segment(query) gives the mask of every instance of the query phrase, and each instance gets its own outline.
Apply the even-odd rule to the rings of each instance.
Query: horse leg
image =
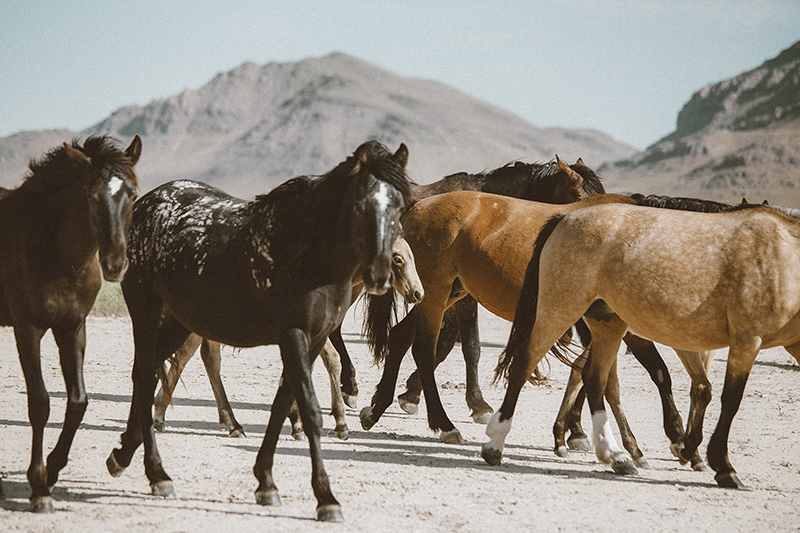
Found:
[[[683,441],[679,447],[673,448],[673,452],[682,464],[691,463],[693,470],[698,471],[703,471],[707,470],[697,449],[702,441],[703,437],[703,421],[707,407],[712,397],[712,391],[711,384],[708,378],[710,368],[710,364],[713,359],[714,352],[690,352],[679,350],[675,350],[691,378],[692,382],[690,395],[691,401],[690,409],[685,436]]]
[[[649,468],[649,465],[638,445],[630,427],[621,405],[619,381],[617,371],[617,360],[615,357],[610,370],[606,387],[605,396],[611,409],[617,423],[624,448],[630,453],[636,467],[641,468]]]
[[[82,420],[88,404],[83,377],[83,367],[86,339],[85,320],[81,320],[78,324],[60,325],[52,327],[53,334],[59,349],[60,361],[65,382],[67,395],[67,403],[65,417],[61,433],[57,442],[47,459],[47,484],[50,491],[57,481],[59,473],[67,464],[69,452],[76,432]]]
[[[389,347],[388,354],[384,363],[384,368],[381,379],[371,400],[371,405],[362,409],[360,413],[360,421],[363,429],[368,430],[372,428],[393,401],[394,392],[402,360],[414,340],[417,322],[417,307],[413,307],[401,321],[392,328],[388,338]]]
[[[52,513],[54,509],[52,496],[47,481],[47,473],[43,458],[43,432],[49,416],[49,396],[42,377],[41,366],[40,341],[44,334],[43,330],[27,324],[15,324],[14,333],[20,360],[26,384],[28,403],[28,414],[32,432],[31,462],[27,472],[27,477],[31,490],[30,502],[32,511],[38,513]]]
[[[154,429],[160,432],[164,430],[165,413],[168,405],[172,403],[172,399],[175,387],[180,376],[187,363],[193,356],[202,342],[202,338],[196,334],[192,334],[187,340],[176,352],[174,358],[170,358],[170,367],[168,371],[164,373],[160,372],[161,386],[158,390],[154,400],[154,412],[153,421]]]
[[[627,332],[623,340],[639,363],[643,366],[658,389],[661,399],[664,431],[671,443],[670,447],[673,453],[677,455],[684,445],[685,436],[682,417],[675,404],[673,395],[671,378],[667,367],[653,342]],[[702,458],[697,454],[692,460],[692,464],[702,464]]]
[[[585,386],[581,384],[572,407],[569,411],[567,419],[567,427],[570,431],[570,435],[567,439],[567,445],[571,450],[582,451],[592,451],[592,446],[588,436],[584,431],[582,427],[582,413],[586,397]]]
[[[203,339],[201,345],[201,357],[205,367],[215,399],[218,411],[219,421],[227,427],[230,436],[235,437],[246,437],[242,427],[235,418],[224,388],[221,377],[221,347],[220,343]]]
[[[596,456],[603,463],[610,464],[616,474],[636,474],[637,470],[630,455],[616,443],[605,409],[604,399],[611,370],[616,358],[622,338],[627,330],[627,325],[614,313],[597,320],[589,319],[592,336],[592,344],[589,356],[583,369],[582,375],[593,423],[593,437]]]
[[[343,340],[340,324],[328,337],[331,342],[333,347],[339,355],[340,363],[342,368],[341,373],[341,391],[344,403],[349,407],[355,409],[357,406],[358,387],[356,377],[356,371],[345,344]]]
[[[565,458],[569,456],[568,448],[565,439],[566,431],[571,419],[574,419],[573,411],[577,403],[577,399],[582,389],[581,374],[579,368],[582,369],[584,365],[588,351],[584,349],[584,352],[574,361],[559,411],[553,427],[553,432],[555,444],[554,449],[555,454],[561,457]],[[578,421],[580,421],[580,411],[578,411]],[[580,408],[582,408],[582,402],[580,402]]]
[[[467,296],[454,304],[462,345],[462,352],[464,357],[466,369],[466,402],[471,411],[471,417],[475,423],[486,424],[494,409],[484,400],[478,379],[478,368],[480,357],[480,343],[478,321],[478,303],[473,297]],[[444,358],[440,359],[437,352],[437,366]]]
[[[288,383],[291,388],[299,408],[304,430],[308,440],[312,467],[312,487],[317,500],[317,519],[321,521],[342,522],[343,518],[340,505],[331,492],[328,477],[324,467],[320,441],[320,433],[322,426],[322,414],[314,392],[309,361],[314,361],[322,346],[316,346],[309,350],[307,338],[304,332],[298,329],[292,329],[286,333],[279,345],[284,368],[284,385]]]
[[[458,320],[454,309],[448,309],[445,313],[442,322],[436,348],[436,366],[447,358],[459,337]],[[415,369],[407,380],[406,385],[407,390],[398,396],[398,401],[399,405],[403,411],[409,414],[416,414],[421,399],[422,387],[419,375],[419,371]]]
[[[332,414],[335,420],[335,433],[338,438],[342,440],[347,440],[349,435],[349,430],[346,422],[345,413],[345,405],[341,389],[340,382],[342,367],[338,353],[334,348],[329,338],[325,344],[321,352],[321,358],[329,376],[331,392],[331,404]]]
[[[746,384],[754,362],[760,348],[760,339],[747,339],[750,341],[732,344],[729,351],[726,372],[721,399],[721,413],[716,427],[709,441],[707,453],[708,465],[716,472],[715,479],[720,487],[727,488],[744,488],[728,458],[728,440],[731,424],[740,405]],[[793,346],[791,353],[799,353]]]
[[[259,484],[255,492],[255,498],[258,505],[271,506],[280,506],[281,502],[279,494],[272,475],[272,469],[274,461],[274,455],[283,423],[294,402],[293,394],[289,386],[285,382],[285,376],[282,376],[276,395],[271,407],[269,420],[265,434],[254,465],[253,472]]]

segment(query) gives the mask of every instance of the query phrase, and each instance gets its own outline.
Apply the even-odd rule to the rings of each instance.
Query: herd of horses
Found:
[[[488,424],[481,457],[491,465],[499,464],[523,383],[543,379],[536,367],[549,351],[573,368],[554,427],[555,453],[565,457],[570,449],[592,449],[580,419],[584,399],[589,402],[595,455],[621,475],[648,466],[621,408],[615,360],[622,340],[647,370],[661,395],[665,432],[678,459],[704,471],[698,449],[711,390],[708,374],[713,350],[730,346],[723,390],[721,415],[708,445],[708,462],[720,487],[743,487],[728,457],[728,435],[756,355],[762,349],[781,345],[800,362],[800,212],[763,205],[730,205],[696,199],[606,194],[599,177],[580,160],[571,166],[559,159],[543,164],[514,163],[480,174],[455,173],[429,185],[419,186],[407,177],[408,148],[403,144],[393,153],[377,141],[367,141],[326,175],[296,177],[248,202],[201,183],[183,180],[161,185],[139,198],[135,168],[143,147],[138,135],[125,150],[112,137],[100,136],[63,144],[31,162],[28,175],[18,189],[0,189],[0,325],[13,327],[26,385],[33,440],[28,476],[32,512],[53,512],[52,492],[88,403],[83,379],[86,321],[103,279],[121,284],[133,328],[134,354],[130,414],[120,444],[105,461],[110,475],[119,476],[143,444],[145,473],[155,496],[176,494],[157,449],[155,430],[164,428],[164,412],[183,367],[200,345],[221,418],[232,436],[244,435],[227,401],[220,377],[220,344],[242,347],[279,345],[283,371],[254,469],[258,505],[281,505],[272,472],[280,428],[290,416],[294,435],[308,438],[318,521],[343,521],[341,507],[331,491],[320,448],[322,413],[312,386],[311,367],[320,353],[329,373],[337,437],[348,438],[344,404],[354,407],[358,393],[355,369],[341,336],[341,320],[360,293],[366,292],[365,336],[384,373],[369,404],[359,412],[362,428],[371,429],[392,403],[401,361],[410,347],[417,370],[398,399],[403,410],[414,413],[424,392],[429,426],[446,443],[464,442],[440,401],[433,371],[460,339],[466,365],[466,400],[475,422]],[[477,304],[514,324],[493,378],[507,381],[506,397],[496,413],[482,397],[477,370],[480,357]],[[59,440],[44,462],[42,436],[49,414],[49,398],[42,379],[39,343],[47,329],[53,332],[67,389],[67,410]],[[673,398],[669,373],[653,341],[673,347],[692,378],[690,411],[685,430]],[[616,444],[605,410],[605,399],[616,417],[624,447]],[[397,294],[413,307],[396,323]],[[583,353],[571,356],[577,335]]]

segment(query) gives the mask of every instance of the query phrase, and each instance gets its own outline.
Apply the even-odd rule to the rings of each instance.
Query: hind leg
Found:
[[[49,416],[49,397],[41,374],[40,342],[45,331],[27,324],[15,324],[14,333],[20,360],[26,384],[28,404],[28,414],[32,432],[31,462],[27,471],[27,477],[31,490],[30,502],[32,511],[38,513],[50,513],[54,511],[53,502],[50,489],[47,482],[47,474],[43,457],[43,432]]]
[[[203,339],[195,334],[191,334],[187,340],[176,352],[174,358],[170,359],[169,371],[164,372],[163,367],[159,373],[161,385],[154,399],[154,411],[153,422],[154,428],[158,431],[164,431],[165,414],[167,405],[172,403],[173,394],[179,378],[186,365],[196,352]]]
[[[57,442],[47,460],[47,484],[51,490],[57,481],[59,473],[67,464],[69,452],[76,432],[83,418],[88,403],[85,388],[83,376],[83,368],[86,339],[85,321],[81,320],[79,324],[59,325],[52,328],[54,337],[59,348],[60,360],[67,393],[67,404],[65,417],[61,433]]]
[[[227,427],[230,436],[235,437],[244,437],[245,435],[243,428],[238,422],[235,417],[227,397],[221,378],[221,347],[220,343],[203,339],[201,346],[201,357],[205,367],[215,399],[218,411],[219,421]]]
[[[691,400],[690,410],[683,445],[672,449],[682,464],[690,461],[693,469],[697,471],[705,471],[706,468],[697,450],[703,438],[703,422],[705,413],[712,397],[711,383],[708,378],[710,367],[714,352],[691,352],[675,350],[692,380],[690,396]]]
[[[345,344],[342,337],[341,329],[341,325],[328,336],[331,342],[333,347],[338,353],[342,369],[341,374],[341,389],[343,400],[346,405],[354,409],[357,407],[357,398],[359,391],[356,376],[356,371]]]
[[[339,355],[334,348],[330,340],[327,340],[321,352],[321,358],[329,376],[331,392],[331,404],[332,414],[335,420],[335,433],[338,438],[342,440],[347,440],[349,435],[349,430],[346,422],[345,413],[345,406],[341,389],[340,382],[341,371],[342,367]]]
[[[565,458],[569,456],[568,448],[565,438],[567,428],[571,418],[574,419],[574,414],[573,412],[582,384],[580,371],[576,368],[583,368],[587,355],[587,351],[585,350],[581,354],[574,362],[575,367],[571,369],[564,395],[553,429],[554,441],[555,441],[554,450],[557,455]],[[580,415],[580,410],[578,413],[578,420]]]
[[[621,405],[619,381],[617,371],[617,360],[615,357],[613,364],[610,370],[606,388],[605,396],[616,420],[624,447],[630,454],[636,467],[641,468],[649,468],[649,465],[637,443],[628,422]]]
[[[475,423],[486,424],[494,409],[484,400],[480,386],[478,374],[478,369],[480,358],[480,342],[478,322],[478,303],[474,298],[468,296],[454,304],[462,343],[462,350],[466,367],[466,402],[471,411],[471,417]],[[437,352],[437,366],[440,361]]]

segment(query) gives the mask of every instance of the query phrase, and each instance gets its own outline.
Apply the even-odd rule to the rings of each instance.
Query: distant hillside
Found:
[[[609,190],[704,197],[737,203],[743,196],[753,202],[769,199],[771,203],[791,207],[800,207],[800,41],[761,66],[730,79],[710,85],[695,93],[678,115],[676,131],[631,158],[604,165],[599,169]]]
[[[127,143],[134,134],[142,136],[144,147],[138,171],[144,190],[171,179],[190,178],[208,182],[244,198],[265,191],[298,174],[322,174],[338,164],[362,142],[376,138],[393,150],[404,141],[410,148],[409,171],[413,179],[424,184],[456,171],[481,171],[519,158],[528,161],[551,160],[556,154],[571,162],[581,157],[591,166],[632,156],[638,151],[596,131],[552,128],[539,129],[516,116],[436,82],[402,77],[344,54],[337,53],[294,63],[246,64],[215,77],[203,87],[148,104],[122,108],[79,135],[110,133]],[[20,181],[29,157],[72,137],[72,132],[27,132],[0,139],[0,185],[13,186]]]

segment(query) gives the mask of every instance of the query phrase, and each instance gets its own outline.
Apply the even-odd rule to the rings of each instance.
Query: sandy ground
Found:
[[[612,531],[800,531],[800,368],[782,348],[760,354],[730,438],[731,459],[747,489],[740,491],[717,489],[712,473],[697,473],[672,458],[662,428],[658,394],[644,371],[631,356],[620,355],[621,394],[630,422],[652,468],[632,477],[619,477],[589,453],[575,451],[568,460],[553,455],[551,429],[567,375],[567,367],[553,361],[548,386],[525,386],[501,467],[488,467],[480,457],[480,445],[486,441],[484,427],[471,422],[463,397],[464,370],[458,350],[436,373],[445,407],[467,441],[463,446],[441,444],[428,429],[423,413],[409,417],[394,404],[371,432],[361,431],[356,409],[349,411],[350,439],[342,442],[332,434],[333,418],[325,416],[324,457],[334,493],[341,502],[346,522],[342,525],[315,523],[315,501],[311,489],[307,444],[293,441],[286,426],[277,450],[275,474],[284,506],[270,509],[254,504],[255,481],[251,473],[281,369],[276,347],[223,352],[223,377],[234,409],[249,437],[232,439],[218,422],[213,397],[199,357],[191,361],[177,390],[175,407],[168,411],[167,431],[157,437],[167,472],[173,477],[178,496],[175,500],[150,496],[139,449],[130,468],[117,480],[106,472],[105,459],[118,442],[129,410],[132,339],[127,318],[89,318],[86,382],[91,402],[55,491],[56,513],[40,516],[28,512],[29,488],[24,474],[29,464],[30,437],[23,380],[10,328],[0,328],[0,461],[5,496],[0,501],[0,531],[122,532],[277,531]],[[482,378],[486,399],[497,408],[505,391],[489,387],[490,375],[511,325],[484,312],[480,320],[483,345]],[[51,393],[51,418],[44,437],[47,451],[54,445],[63,417],[65,392],[51,335],[43,342],[45,380]],[[363,407],[380,377],[358,335],[360,327],[351,312],[344,324],[345,336],[359,371]],[[711,368],[715,395],[706,419],[706,436],[711,434],[719,412],[725,353],[719,353]],[[685,417],[688,406],[688,379],[673,352],[663,350],[674,379],[676,400]],[[330,405],[326,377],[320,364],[315,371],[316,387],[323,408]],[[411,370],[410,356],[401,373],[403,381]]]

